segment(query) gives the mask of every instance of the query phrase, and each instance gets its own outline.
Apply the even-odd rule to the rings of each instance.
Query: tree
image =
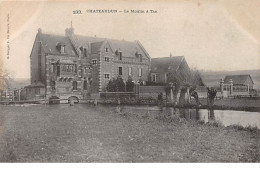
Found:
[[[177,100],[177,95],[179,91],[180,91],[180,96],[179,100],[180,104],[184,104],[185,102],[185,94],[188,92],[191,96],[190,89],[194,89],[193,90],[192,92],[194,97],[197,94],[193,93],[196,87],[197,86],[204,86],[204,84],[199,71],[195,69],[190,69],[189,67],[185,66],[183,66],[179,71],[173,72],[168,74],[167,82],[169,83],[173,83],[174,88],[173,92],[174,100]],[[167,88],[168,89],[166,92],[167,94],[170,90]],[[199,103],[198,99],[197,102],[198,103]],[[199,98],[195,98],[197,99]],[[181,92],[180,90],[181,89]]]
[[[214,100],[217,94],[217,90],[208,88],[207,89],[208,93],[207,91],[208,99],[208,104],[209,106],[213,106],[214,104]]]
[[[11,84],[12,78],[10,74],[11,73],[6,72],[8,71],[2,68],[4,67],[0,67],[0,89],[6,89],[11,88]]]
[[[109,92],[115,92],[116,90],[116,79],[112,78],[114,79],[110,79],[107,85],[106,90]]]
[[[133,83],[132,78],[133,77],[129,76],[127,81],[126,82],[126,91],[129,92],[133,92],[134,86],[134,81]]]
[[[196,69],[195,68],[191,70],[191,79],[190,84],[194,86],[205,86],[205,85],[201,77],[201,76],[200,72]]]
[[[124,92],[125,90],[125,84],[122,78],[121,77],[117,77],[117,79],[114,79],[114,78],[110,80],[109,81],[107,85],[106,90],[109,92]]]
[[[125,92],[125,84],[123,80],[119,75],[116,80],[116,92]]]

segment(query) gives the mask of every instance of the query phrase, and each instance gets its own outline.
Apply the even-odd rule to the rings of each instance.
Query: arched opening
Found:
[[[49,104],[60,104],[60,98],[56,96],[53,96],[49,98]]]
[[[68,99],[69,104],[72,100],[74,103],[79,103],[79,101],[78,97],[74,96],[72,96],[68,98]]]
[[[73,90],[77,90],[77,81],[73,81],[72,86],[73,86]]]
[[[83,90],[87,90],[88,87],[87,80],[84,80],[83,83]]]

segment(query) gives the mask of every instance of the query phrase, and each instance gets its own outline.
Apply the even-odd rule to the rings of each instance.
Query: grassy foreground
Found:
[[[213,124],[204,124],[179,118],[177,112],[165,112],[147,111],[144,106],[140,107],[122,106],[123,107],[100,106],[96,107],[87,105],[77,105],[73,106],[65,105],[52,105],[46,106],[42,105],[27,106],[0,106],[0,161],[3,162],[260,162],[259,154],[260,150],[259,130],[253,129],[246,129],[238,127],[224,127]]]

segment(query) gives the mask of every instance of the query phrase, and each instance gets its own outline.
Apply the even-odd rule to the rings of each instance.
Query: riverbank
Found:
[[[226,98],[224,99],[219,99],[214,101],[214,106],[212,107],[213,109],[226,110],[236,110],[247,111],[260,112],[260,101],[259,99],[249,98]],[[201,107],[209,108],[211,108],[206,106],[207,104],[207,99],[200,99],[201,102],[203,106]]]
[[[233,98],[227,99],[229,98],[223,99],[219,99],[214,101],[214,105],[212,106],[207,105],[207,99],[203,98],[205,99],[200,99],[201,104],[200,106],[196,105],[195,101],[193,100],[192,99],[191,104],[177,105],[179,104],[176,105],[172,103],[167,103],[166,105],[165,100],[162,104],[157,100],[140,100],[142,101],[134,100],[121,100],[120,103],[122,105],[152,105],[156,106],[159,105],[167,107],[182,108],[204,109],[224,110],[232,110],[245,111],[256,112],[260,112],[260,100],[258,99],[244,98]],[[107,99],[109,100],[101,100],[97,103],[102,104],[106,104],[117,105],[119,101],[115,100]],[[84,102],[87,103],[93,103],[91,102]]]
[[[182,108],[204,109],[225,110],[232,110],[245,111],[256,112],[260,112],[260,101],[259,99],[249,98],[232,98],[218,99],[214,101],[214,105],[212,106],[208,106],[207,103],[207,99],[203,98],[204,99],[200,99],[201,104],[200,106],[196,105],[195,101],[193,100],[192,99],[191,104],[177,105],[169,103],[166,104],[165,101],[161,104],[158,100],[150,99],[125,99],[118,101],[118,99],[97,99],[97,104],[101,104],[116,105],[120,104],[123,105],[133,105],[131,106],[138,105],[151,105],[155,106],[159,105],[167,107]],[[2,104],[8,105],[19,104],[45,104],[45,100],[37,101],[33,100],[32,101],[28,101],[6,102],[0,102]],[[94,104],[95,100],[96,99],[89,99],[87,100],[80,100],[79,103],[86,104]]]
[[[0,161],[3,162],[259,162],[259,140],[259,130],[252,128],[243,128],[234,126],[224,127],[216,123],[209,123],[205,124],[196,121],[183,119],[178,114],[182,112],[157,111],[159,107],[135,106],[104,106],[106,105],[93,106],[85,104],[80,104],[73,106],[66,104],[58,105],[36,105],[28,107],[18,106],[2,106],[0,113],[0,126],[1,130],[0,139]]]

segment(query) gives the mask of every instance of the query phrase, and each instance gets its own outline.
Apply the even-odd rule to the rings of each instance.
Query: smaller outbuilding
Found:
[[[246,75],[229,75],[224,78],[224,80],[221,80],[220,84],[221,90],[222,93],[224,97],[231,96],[242,96],[251,95],[251,93],[255,90],[253,89],[254,83],[252,77],[248,74]]]

